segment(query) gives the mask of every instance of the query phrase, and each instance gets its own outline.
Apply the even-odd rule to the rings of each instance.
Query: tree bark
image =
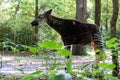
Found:
[[[112,0],[113,7],[113,11],[112,16],[110,23],[111,31],[111,38],[116,37],[116,25],[118,17],[119,9],[119,4],[118,0]],[[116,49],[113,49],[112,52],[112,60],[113,64],[117,65],[116,66],[113,70],[112,74],[114,74],[112,75],[117,77],[119,73],[119,68],[118,55],[117,56],[118,53]]]
[[[101,0],[95,0],[95,25],[96,23],[99,27],[100,26],[101,14]]]
[[[76,19],[77,21],[86,22],[87,18],[87,0],[76,0]],[[86,47],[82,45],[78,45],[80,44],[76,45],[73,45],[72,52],[73,55],[86,55],[87,54],[86,49]]]

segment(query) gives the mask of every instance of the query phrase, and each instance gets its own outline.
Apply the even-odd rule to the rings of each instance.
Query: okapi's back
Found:
[[[89,43],[94,42],[95,46],[94,45],[94,49],[98,49],[103,50],[103,44],[101,30],[100,32],[99,26],[95,25],[96,24],[83,23],[76,21],[72,20],[68,20],[67,22],[66,20],[66,23],[64,27],[65,27],[62,35],[62,39],[65,45],[78,44],[85,45]],[[69,23],[71,24],[68,24]]]
[[[93,31],[92,26],[93,28],[92,24],[83,23],[73,20],[66,20],[66,22],[63,28],[64,28],[62,35],[62,39],[65,45],[78,44],[86,45],[87,44],[91,42],[92,40],[92,29]]]

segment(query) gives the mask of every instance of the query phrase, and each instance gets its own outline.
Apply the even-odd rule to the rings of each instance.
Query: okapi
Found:
[[[64,44],[64,46],[75,44],[85,45],[91,43],[91,44],[93,47],[97,55],[101,55],[99,54],[102,52],[104,52],[103,47],[102,37],[101,32],[99,28],[100,27],[94,24],[84,23],[74,20],[66,19],[64,19],[58,18],[52,15],[51,16],[52,10],[52,9],[45,12],[44,13],[39,15],[37,19],[36,19],[32,22],[31,23],[32,26],[37,26],[42,23],[44,22],[41,22],[45,20],[49,26],[59,33]],[[96,59],[97,62],[99,62],[99,61],[102,56],[97,57],[99,56],[97,56]],[[96,50],[99,50],[99,52],[96,52]]]

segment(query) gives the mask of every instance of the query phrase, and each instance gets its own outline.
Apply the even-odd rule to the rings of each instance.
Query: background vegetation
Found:
[[[34,27],[31,27],[30,22],[34,19],[35,7],[35,1],[33,0],[26,0],[28,1],[20,0],[5,0],[0,2],[1,5],[0,6],[1,7],[0,12],[0,37],[0,41],[5,41],[9,39],[10,40],[18,44],[30,45],[34,45],[35,44],[34,35]],[[44,11],[49,9],[53,9],[53,13],[52,14],[58,17],[62,18],[75,19],[75,15],[76,11],[75,6],[76,5],[74,0],[60,0],[62,1],[56,0],[46,0],[42,1],[39,1],[39,6],[40,8],[39,13],[45,12]],[[108,1],[102,1],[102,8],[101,15],[102,13],[101,26],[103,31],[102,31],[104,36],[106,36],[106,34],[109,38],[110,34],[110,21],[112,14],[112,1],[110,0],[106,0]],[[44,24],[40,26],[39,27],[39,41],[50,40],[52,40],[60,42],[60,38],[58,34],[55,31],[48,27],[48,25]],[[88,23],[94,23],[94,1],[90,0],[88,0],[87,3],[87,9],[89,16],[87,20]],[[118,19],[117,28],[117,33],[119,36],[120,26],[119,28],[120,22],[120,18]]]

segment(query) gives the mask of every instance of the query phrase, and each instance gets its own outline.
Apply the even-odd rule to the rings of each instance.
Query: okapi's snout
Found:
[[[38,26],[39,24],[38,20],[35,20],[31,22],[31,25],[34,26]]]

